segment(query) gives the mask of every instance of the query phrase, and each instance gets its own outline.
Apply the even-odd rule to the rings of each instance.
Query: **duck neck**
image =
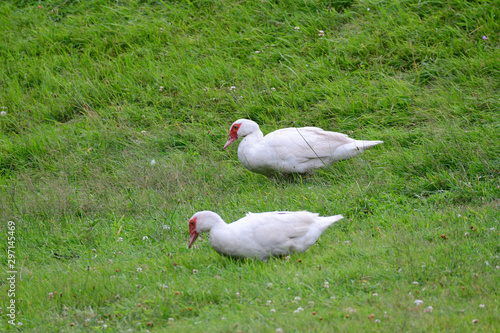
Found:
[[[240,148],[243,144],[243,146],[251,146],[255,144],[255,143],[259,141],[264,137],[262,132],[259,128],[251,133],[245,136],[239,146]]]

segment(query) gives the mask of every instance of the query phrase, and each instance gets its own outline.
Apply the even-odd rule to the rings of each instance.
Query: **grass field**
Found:
[[[230,2],[221,0],[152,1],[102,0],[9,0],[0,2],[0,227],[1,233],[0,330],[44,332],[108,331],[113,332],[368,332],[500,332],[500,3],[496,1],[363,1],[275,0]],[[249,260],[234,261],[216,254],[205,237],[188,250],[188,219],[198,210],[213,210],[229,223],[251,211],[306,210],[324,215],[344,214],[345,218],[331,226],[307,252],[265,262]],[[257,121],[265,134],[283,127],[314,126],[347,134],[356,139],[385,141],[354,159],[340,162],[303,177],[272,179],[247,171],[237,159],[237,143],[223,151],[231,123],[240,117]],[[9,317],[11,300],[15,300],[15,321]],[[14,291],[9,279],[16,270]]]

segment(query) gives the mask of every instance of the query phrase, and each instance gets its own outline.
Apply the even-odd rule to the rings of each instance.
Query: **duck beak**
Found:
[[[225,149],[237,139],[237,137],[233,137],[229,136],[228,140],[224,146],[223,149]]]
[[[193,231],[190,235],[190,239],[189,243],[188,248],[191,248],[196,239],[198,238],[199,234],[200,233],[194,232]]]

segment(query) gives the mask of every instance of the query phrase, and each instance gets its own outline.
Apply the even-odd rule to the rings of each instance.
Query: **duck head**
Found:
[[[224,146],[224,149],[228,147],[232,143],[239,138],[246,136],[254,132],[259,130],[259,125],[253,121],[245,119],[239,119],[232,124],[230,128],[228,140]]]

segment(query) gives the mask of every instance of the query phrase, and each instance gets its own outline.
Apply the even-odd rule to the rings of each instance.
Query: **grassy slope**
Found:
[[[500,84],[499,7],[496,1],[373,2],[369,1],[248,1],[232,4],[222,1],[159,2],[94,0],[37,2],[9,1],[0,3],[0,58],[0,105],[7,114],[0,118],[0,229],[6,232],[6,221],[15,220],[17,228],[18,290],[19,319],[27,329],[84,331],[90,328],[117,330],[155,330],[169,325],[179,331],[260,331],[339,331],[495,331],[499,320],[499,257]],[[342,213],[347,217],[329,229],[308,252],[268,263],[231,261],[216,254],[204,238],[193,251],[187,249],[187,219],[197,210],[212,209],[230,222],[249,212],[305,209],[326,215]],[[265,133],[281,127],[313,125],[349,134],[356,139],[378,139],[386,141],[358,158],[336,164],[307,177],[284,181],[269,179],[246,171],[237,160],[235,147],[222,151],[229,125],[241,116],[259,121]],[[7,300],[3,284],[0,301],[4,312]],[[423,312],[431,304],[434,312]],[[416,307],[415,298],[425,302]]]

